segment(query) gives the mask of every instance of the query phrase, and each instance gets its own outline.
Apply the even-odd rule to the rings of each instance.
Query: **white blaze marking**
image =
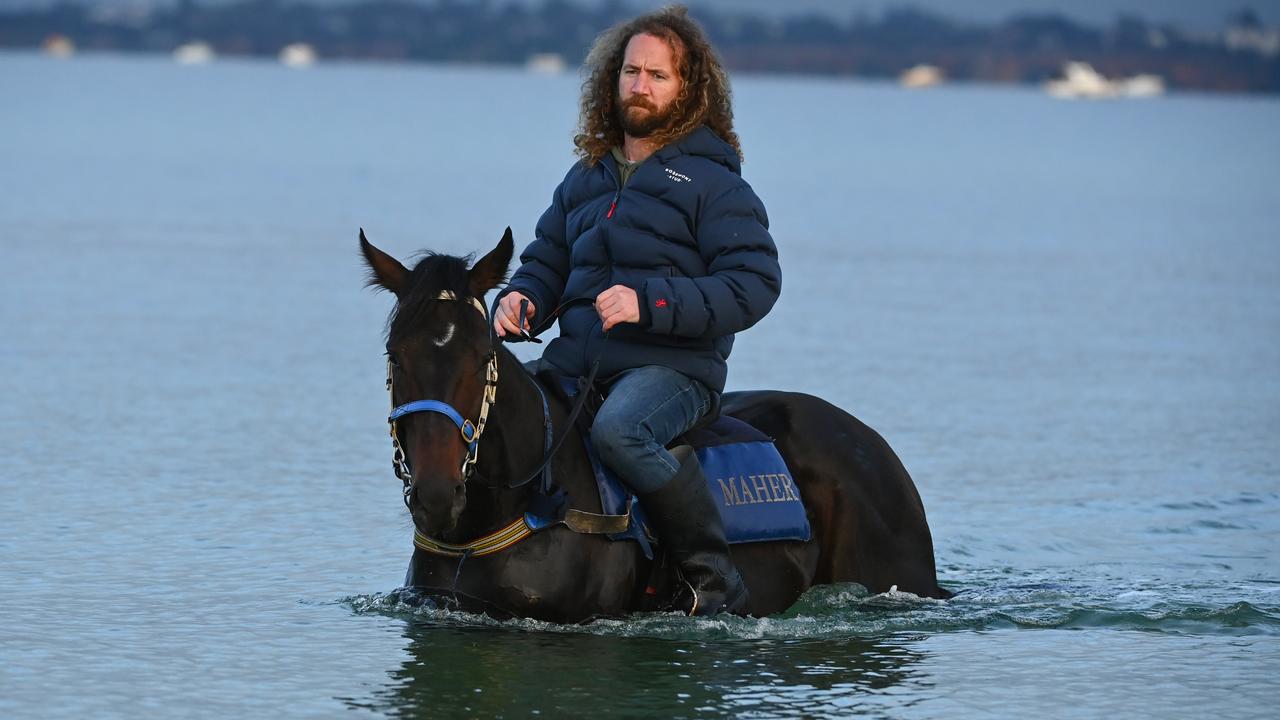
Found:
[[[432,341],[438,347],[442,347],[450,341],[453,336],[455,329],[454,323],[449,323],[446,327],[445,334],[441,337]]]

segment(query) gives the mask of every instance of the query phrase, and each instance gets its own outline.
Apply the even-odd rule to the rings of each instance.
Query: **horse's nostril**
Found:
[[[455,496],[462,496],[465,492],[465,485],[460,483],[454,487],[454,492]]]

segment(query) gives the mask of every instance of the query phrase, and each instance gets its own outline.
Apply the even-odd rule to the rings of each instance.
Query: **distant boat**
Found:
[[[317,54],[314,48],[306,43],[292,43],[282,48],[278,55],[279,61],[286,66],[296,68],[304,68],[313,65],[317,59]]]
[[[67,36],[59,34],[53,34],[45,38],[42,44],[42,52],[52,57],[63,58],[71,57],[75,52],[75,48],[74,44]]]
[[[539,53],[529,56],[526,62],[526,69],[531,72],[543,74],[559,74],[565,71],[567,66],[564,60],[559,54],[553,53]]]
[[[1044,84],[1045,91],[1052,96],[1064,99],[1105,99],[1123,97],[1151,97],[1163,95],[1165,88],[1163,79],[1157,75],[1141,74],[1127,79],[1109,80],[1096,71],[1090,64],[1083,62],[1068,62],[1064,67],[1062,79],[1050,80]]]
[[[216,56],[212,46],[202,41],[192,41],[179,46],[173,52],[173,59],[182,64],[205,64],[211,62]]]
[[[1043,88],[1052,96],[1065,99],[1098,99],[1116,97],[1119,93],[1116,86],[1096,71],[1090,64],[1083,62],[1068,62],[1063,69],[1064,78],[1047,81]]]
[[[1165,91],[1165,84],[1162,77],[1152,74],[1140,74],[1122,81],[1122,95],[1126,97],[1133,97],[1138,98],[1162,96]]]
[[[927,88],[939,85],[945,82],[945,76],[938,67],[926,64],[919,64],[901,73],[898,81],[902,87],[913,89]]]

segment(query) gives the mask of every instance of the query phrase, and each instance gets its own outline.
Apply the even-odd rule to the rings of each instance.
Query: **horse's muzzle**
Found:
[[[409,505],[411,516],[417,529],[425,535],[436,537],[454,528],[465,506],[465,485],[462,479],[415,478]]]

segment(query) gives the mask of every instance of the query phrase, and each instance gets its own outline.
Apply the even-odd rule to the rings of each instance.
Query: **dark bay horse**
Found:
[[[522,519],[534,501],[537,482],[509,487],[541,466],[548,449],[545,406],[558,449],[550,464],[555,483],[567,492],[572,508],[591,513],[602,512],[589,459],[564,399],[542,394],[518,359],[493,339],[483,297],[505,280],[514,249],[510,228],[495,248],[468,269],[466,258],[429,254],[410,270],[360,236],[360,247],[370,271],[369,285],[392,291],[397,301],[389,320],[386,348],[393,405],[413,408],[391,424],[407,504],[417,532],[406,586],[424,594],[449,599],[463,609],[503,617],[527,617],[562,623],[621,616],[654,606],[651,599],[671,590],[670,575],[645,557],[638,544],[575,532],[560,524],[531,534]],[[879,434],[842,410],[818,398],[798,393],[764,391],[725,393],[721,412],[744,420],[775,439],[805,502],[812,539],[732,545],[732,556],[751,592],[746,614],[762,616],[784,611],[813,584],[856,582],[877,593],[896,587],[926,598],[950,597],[937,583],[932,542],[922,502],[903,464]]]

